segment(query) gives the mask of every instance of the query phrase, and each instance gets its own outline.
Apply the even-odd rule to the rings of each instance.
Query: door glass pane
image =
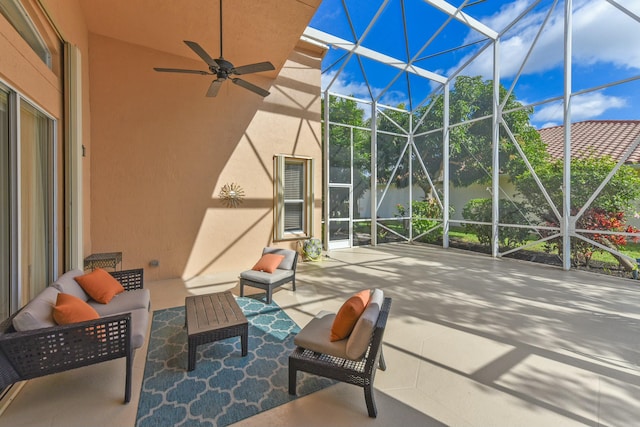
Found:
[[[9,158],[8,103],[8,94],[4,91],[0,89],[0,321],[8,317],[10,312],[10,266],[9,262],[10,258],[10,226],[9,173],[10,169]]]
[[[345,240],[349,240],[349,220],[345,220],[335,221],[332,220],[330,223],[329,237],[330,241]]]
[[[348,241],[350,237],[350,205],[349,201],[350,191],[350,187],[329,187],[329,213],[330,217],[329,228],[329,241]]]
[[[349,193],[350,189],[347,187],[332,187],[329,191],[330,199],[329,197],[330,209],[330,218],[335,219],[340,218],[345,219],[349,219]]]
[[[351,183],[351,156],[352,134],[352,130],[349,126],[335,125],[330,125],[329,155],[329,161],[330,165],[329,172],[329,181],[332,183]]]
[[[20,136],[19,141],[21,158],[20,163],[20,186],[21,252],[22,304],[26,303],[49,283],[50,279],[49,275],[52,256],[50,245],[50,187],[51,171],[50,150],[52,143],[52,121],[26,102],[22,102],[20,110]]]

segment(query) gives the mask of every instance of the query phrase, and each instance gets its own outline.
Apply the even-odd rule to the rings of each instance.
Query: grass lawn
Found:
[[[467,233],[460,229],[452,229],[449,234],[451,238],[464,243],[478,244],[480,243],[477,237],[473,234]],[[634,259],[640,259],[640,243],[629,242],[626,246],[620,248],[620,252]],[[595,251],[592,257],[592,260],[606,263],[618,264],[617,260],[608,252],[604,251]],[[527,251],[545,253],[545,243],[540,243],[526,248]]]

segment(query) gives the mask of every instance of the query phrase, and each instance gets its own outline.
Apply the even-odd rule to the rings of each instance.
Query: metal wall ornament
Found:
[[[221,200],[226,207],[234,208],[238,207],[243,201],[244,197],[244,191],[241,186],[235,183],[230,183],[222,186],[220,191],[219,196]]]

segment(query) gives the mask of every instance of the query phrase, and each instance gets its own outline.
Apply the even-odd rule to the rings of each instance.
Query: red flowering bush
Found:
[[[588,210],[580,217],[576,223],[576,229],[611,232],[636,233],[640,232],[637,228],[626,224],[625,216],[624,212],[608,212],[602,208],[596,207]],[[594,251],[599,250],[597,247],[581,239],[572,238],[571,249],[572,263],[577,266],[583,264],[588,266]],[[628,244],[627,236],[618,234],[598,233],[583,233],[584,236],[604,245],[612,248],[617,249]],[[548,246],[554,246],[561,254],[561,239],[553,239]],[[560,225],[551,221],[546,224],[552,226],[558,226]],[[639,237],[632,237],[631,239],[634,243],[639,241]],[[572,215],[577,214],[577,210],[573,209]]]

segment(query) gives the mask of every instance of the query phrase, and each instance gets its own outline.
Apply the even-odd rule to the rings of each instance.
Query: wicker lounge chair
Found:
[[[289,393],[296,395],[297,372],[302,371],[358,386],[364,388],[365,399],[369,417],[374,417],[378,416],[373,391],[374,380],[377,369],[386,370],[382,349],[382,341],[391,303],[391,298],[384,298],[376,320],[372,335],[366,335],[370,337],[364,355],[353,361],[348,354],[334,355],[318,350],[316,338],[326,335],[323,339],[328,340],[328,334],[326,328],[335,316],[323,311],[299,332],[297,338],[298,346],[289,357]],[[345,349],[350,344],[338,342],[336,343],[320,343],[320,347],[325,347],[334,353],[342,353],[341,344]],[[364,337],[353,336],[358,333],[367,333],[366,328],[358,329],[357,325],[350,338],[341,341],[347,341],[351,339],[358,340]],[[314,349],[304,348],[301,344],[311,347],[317,347]],[[337,351],[332,351],[333,347]],[[345,351],[349,353],[350,349]],[[308,328],[308,332],[304,330]]]

